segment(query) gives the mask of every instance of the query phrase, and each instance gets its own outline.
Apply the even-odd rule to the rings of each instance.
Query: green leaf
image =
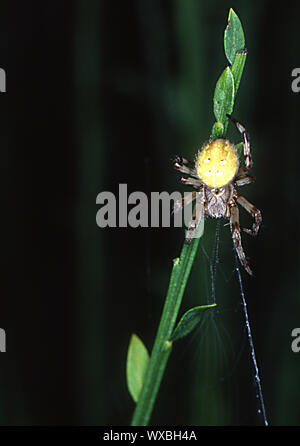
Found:
[[[164,306],[149,363],[145,368],[147,371],[142,379],[143,384],[141,393],[134,398],[138,401],[131,422],[131,426],[147,426],[153,409],[172,347],[172,341],[181,338],[191,332],[201,320],[204,308],[213,308],[216,304],[193,308],[183,315],[175,330],[174,329],[183,296],[198,247],[200,238],[194,238],[190,244],[184,243],[181,252],[180,257],[175,259]],[[224,35],[224,46],[231,67],[227,67],[217,83],[214,95],[214,112],[216,119],[211,134],[211,138],[226,137],[228,121],[225,113],[232,114],[233,104],[246,59],[246,53],[244,46],[243,30],[235,13],[231,9],[229,15],[230,21]],[[185,7],[194,2],[183,2],[176,2]],[[237,52],[245,55],[235,58]],[[199,224],[199,236],[203,229]],[[239,23],[241,31],[237,31]],[[242,149],[239,144],[237,150]]]
[[[235,96],[236,94],[239,86],[247,56],[247,50],[243,50],[236,53],[231,69],[233,75],[235,88]]]
[[[184,292],[199,244],[201,238],[194,238],[190,244],[184,243],[179,258],[178,257],[173,260],[173,266],[166,298],[163,310],[150,359],[148,369],[144,379],[144,383],[135,410],[131,423],[132,426],[144,426],[148,424],[166,366],[170,354],[172,350],[172,344],[169,339],[173,331],[181,303]],[[199,227],[205,222],[202,218],[202,223]]]
[[[203,310],[215,307],[217,304],[213,304],[209,305],[198,306],[193,308],[187,311],[181,318],[177,326],[170,337],[170,341],[175,341],[187,335],[198,325],[201,320],[203,314]]]
[[[140,338],[137,335],[133,334],[130,340],[127,356],[127,364],[126,368],[127,380],[127,386],[130,394],[135,402],[137,402],[143,385],[145,374],[147,370],[149,362],[149,355],[147,350]]]
[[[238,156],[240,158],[242,157],[243,151],[243,142],[241,142],[235,145],[235,149],[237,150]]]
[[[210,137],[213,138],[221,138],[225,135],[225,131],[224,124],[221,122],[218,121],[213,124],[213,126],[212,131]]]
[[[239,18],[232,8],[231,8],[229,12],[228,21],[224,34],[224,44],[225,54],[230,64],[232,64],[234,60],[235,56],[237,52],[245,49],[245,41],[243,29]]]
[[[214,112],[216,120],[222,123],[228,123],[228,119],[225,114],[231,114],[233,110],[235,90],[234,87],[234,79],[230,67],[226,67],[222,74],[218,80],[216,86],[214,94]],[[226,131],[227,126],[226,124],[224,131]]]

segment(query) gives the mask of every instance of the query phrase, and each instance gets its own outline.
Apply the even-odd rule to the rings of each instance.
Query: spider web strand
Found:
[[[257,390],[257,394],[259,399],[260,405],[260,412],[262,415],[265,426],[268,426],[268,422],[266,414],[263,395],[261,383],[256,357],[252,334],[248,314],[246,301],[243,286],[240,270],[237,262],[238,261],[236,257],[236,269],[237,273],[241,296],[243,309],[245,320],[246,327],[251,356],[252,362],[254,369],[254,378]]]

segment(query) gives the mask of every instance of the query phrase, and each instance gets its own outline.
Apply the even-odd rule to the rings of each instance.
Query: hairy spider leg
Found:
[[[192,163],[186,159],[178,155],[176,155],[173,160],[173,166],[174,168],[182,173],[198,178],[197,173],[194,167],[190,167],[192,166]]]
[[[245,165],[240,168],[238,174],[238,176],[249,171],[252,167],[252,160],[250,148],[250,138],[248,133],[242,124],[241,124],[234,118],[231,115],[227,114],[227,117],[234,123],[241,134],[243,139],[243,150],[245,161]]]
[[[191,220],[189,224],[188,230],[186,231],[185,242],[185,243],[190,244],[193,238],[195,238],[197,233],[197,229],[199,226],[201,221],[204,216],[204,206],[203,191],[202,191],[198,194],[197,199],[194,208]]]
[[[196,191],[192,191],[192,192],[184,196],[184,198],[174,201],[173,212],[174,213],[181,210],[186,206],[190,204],[192,201],[196,199],[197,195],[200,193]]]
[[[202,184],[201,180],[195,178],[189,177],[188,178],[182,177],[181,180],[181,182],[187,185],[188,185],[192,186],[198,189],[202,186]]]
[[[244,251],[241,242],[241,236],[239,222],[239,210],[237,206],[238,205],[233,205],[230,209],[230,223],[233,241],[236,252],[241,263],[247,272],[253,277],[253,273],[246,259]]]
[[[243,231],[253,236],[256,236],[259,230],[262,220],[262,218],[261,211],[258,209],[251,203],[245,198],[242,196],[238,196],[237,201],[247,212],[251,214],[254,219],[254,223],[253,224],[252,229],[249,229],[243,228]]]
[[[234,186],[238,186],[237,187],[249,184],[255,181],[255,177],[251,176],[247,176],[243,175],[241,177],[237,177],[237,178],[234,182]]]

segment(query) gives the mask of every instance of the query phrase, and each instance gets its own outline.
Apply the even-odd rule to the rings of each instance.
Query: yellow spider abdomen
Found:
[[[198,175],[202,182],[208,186],[214,188],[219,188],[225,186],[232,181],[236,174],[239,166],[239,159],[234,145],[228,140],[219,138],[220,139],[215,139],[207,143],[198,153],[195,166]]]

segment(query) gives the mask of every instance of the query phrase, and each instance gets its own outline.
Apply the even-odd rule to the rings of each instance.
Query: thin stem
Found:
[[[147,425],[149,421],[159,388],[172,348],[172,343],[169,339],[173,331],[186,285],[203,230],[203,225],[200,231],[201,235],[194,239],[190,245],[184,244],[181,253],[180,258],[175,259],[170,280],[168,291],[163,311],[151,356],[141,392],[133,416],[131,426],[143,425]],[[239,55],[235,54],[232,69],[228,66],[223,72],[217,83],[214,96],[214,110],[216,121],[212,128],[211,137],[224,137],[226,133],[228,121],[227,114],[231,114],[234,104],[236,94],[241,78],[244,67],[246,54],[245,50],[242,50]],[[244,42],[242,27],[238,18],[231,8],[229,16],[233,19],[230,31],[224,38],[224,44],[232,57],[232,47],[235,47],[235,41],[237,36],[242,36],[241,42]],[[204,225],[204,218],[201,223]],[[228,29],[230,22],[226,29]]]
[[[200,238],[194,238],[190,245],[184,244],[181,253],[180,258],[175,259],[174,262],[171,276],[167,295],[155,341],[141,393],[133,415],[131,425],[135,426],[148,424],[160,385],[172,348],[172,344],[169,340],[174,328],[180,307],[183,295],[190,272],[198,246]]]
[[[248,314],[246,301],[243,286],[240,270],[237,263],[236,269],[240,288],[240,292],[241,296],[245,321],[247,332],[250,351],[252,362],[254,369],[254,378],[257,390],[257,394],[259,399],[260,405],[260,410],[263,417],[264,425],[268,427],[268,422],[266,414],[264,402],[262,389],[256,357],[252,334]]]

